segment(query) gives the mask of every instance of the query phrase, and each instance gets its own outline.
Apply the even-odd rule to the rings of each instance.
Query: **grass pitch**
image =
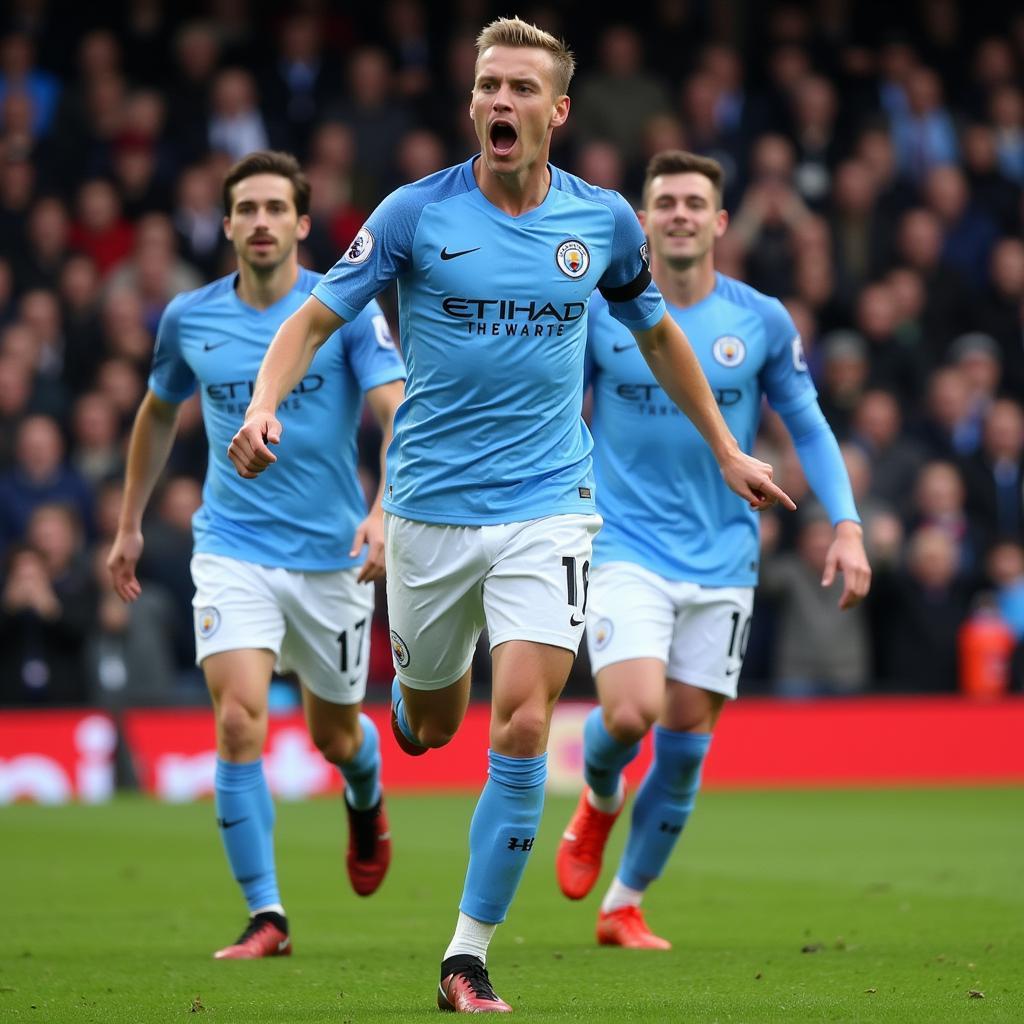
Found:
[[[573,801],[551,798],[518,901],[492,944],[489,964],[497,989],[524,1020],[614,1022],[1007,1022],[1024,1020],[1024,790],[1016,789],[920,790],[705,793],[668,871],[647,898],[648,921],[675,944],[670,953],[597,948],[592,937],[597,904],[625,838],[624,821],[617,827],[601,884],[585,902],[570,904],[556,891],[553,851]],[[244,907],[229,877],[209,804],[168,806],[128,797],[99,807],[0,807],[0,878],[3,882],[4,936],[0,964],[0,1022],[96,1022],[375,1022],[439,1020],[434,1001],[438,963],[453,926],[465,865],[467,828],[474,800],[467,795],[390,798],[395,854],[391,873],[378,895],[362,900],[348,889],[342,860],[343,812],[333,800],[278,805],[278,867],[296,951],[294,957],[255,962],[213,962],[209,952],[233,939],[244,923]]]

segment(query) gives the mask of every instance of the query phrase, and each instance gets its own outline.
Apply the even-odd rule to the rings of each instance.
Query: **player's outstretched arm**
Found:
[[[380,484],[373,504],[366,517],[358,526],[354,536],[350,557],[356,557],[365,544],[368,548],[367,557],[357,577],[358,583],[385,578],[385,567],[383,513],[382,503],[386,487],[386,453],[393,434],[394,415],[404,398],[404,381],[395,380],[371,389],[366,394],[366,399],[382,431],[380,454]]]
[[[773,471],[771,466],[742,452],[722,416],[700,364],[682,330],[667,312],[650,330],[634,332],[641,351],[660,385],[681,410],[689,417],[712,449],[727,485],[754,509],[760,511],[778,503],[790,510],[796,510],[795,502],[772,481]]]
[[[301,380],[318,349],[345,321],[316,298],[310,296],[299,309],[283,322],[274,337],[263,359],[243,424],[229,445],[228,455],[240,476],[252,479],[277,460],[267,444],[279,444],[282,428],[275,414],[280,402]]]
[[[166,464],[176,433],[180,405],[165,401],[149,390],[144,397],[136,416],[129,443],[123,496],[116,535],[107,560],[107,566],[116,592],[125,601],[135,601],[141,592],[141,586],[136,576],[136,567],[143,549],[142,518],[156,482]]]

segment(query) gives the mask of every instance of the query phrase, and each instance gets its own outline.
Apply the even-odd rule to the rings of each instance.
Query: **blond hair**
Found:
[[[477,39],[477,64],[485,51],[495,45],[513,48],[534,48],[546,51],[552,57],[554,93],[559,96],[566,94],[575,69],[575,57],[565,42],[534,25],[515,17],[496,19],[483,28]]]

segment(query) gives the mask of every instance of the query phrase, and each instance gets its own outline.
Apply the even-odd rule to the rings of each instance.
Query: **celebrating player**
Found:
[[[594,302],[589,312],[589,356],[593,370],[595,472],[604,527],[595,544],[588,648],[601,704],[587,718],[584,733],[585,790],[560,843],[556,863],[559,886],[570,899],[584,898],[598,879],[605,842],[625,800],[622,770],[637,754],[642,737],[654,726],[654,760],[636,795],[628,844],[598,917],[597,938],[603,944],[667,950],[671,944],[650,932],[639,909],[644,890],[660,875],[693,807],[711,734],[726,698],[734,698],[748,635],[759,554],[758,517],[723,485],[718,466],[692,424],[676,412],[626,331],[610,314],[610,307]],[[729,426],[746,449],[754,442],[763,395],[780,415],[791,434],[809,483],[828,511],[835,531],[821,584],[844,574],[840,607],[850,608],[866,596],[871,580],[856,509],[838,445],[819,408],[793,322],[781,303],[713,270],[713,243],[726,231],[727,213],[722,208],[722,169],[714,160],[676,150],[657,154],[648,165],[640,217],[650,244],[652,274],[672,315],[689,337]]]
[[[772,468],[744,454],[727,428],[691,350],[650,280],[643,234],[633,212],[619,194],[591,186],[547,164],[552,132],[567,120],[573,56],[558,39],[518,19],[498,19],[481,31],[470,109],[482,153],[394,192],[375,210],[350,247],[301,308],[282,325],[264,360],[244,425],[231,443],[230,455],[241,475],[256,475],[277,459],[269,447],[283,437],[274,410],[301,377],[319,344],[393,279],[398,279],[402,343],[409,370],[407,398],[399,411],[388,456],[385,500],[389,614],[397,676],[393,690],[393,728],[402,747],[413,754],[448,743],[464,716],[470,693],[470,664],[481,629],[487,626],[494,663],[488,778],[470,826],[468,870],[455,933],[442,959],[438,1006],[461,1012],[509,1012],[491,986],[485,966],[488,943],[508,910],[536,836],[542,809],[549,719],[578,649],[584,625],[592,538],[601,523],[594,506],[589,434],[581,419],[587,303],[595,288],[602,290],[611,311],[636,337],[659,380],[709,441],[728,484],[758,509],[789,498],[771,481]]]
[[[195,553],[192,562],[197,663],[202,667],[215,709],[218,758],[215,777],[217,819],[230,867],[246,898],[251,920],[237,941],[213,954],[218,958],[245,959],[291,954],[288,927],[277,884],[273,845],[274,810],[261,759],[267,731],[268,691],[275,663],[299,675],[307,725],[318,748],[343,773],[349,826],[348,873],[355,892],[367,896],[380,886],[390,861],[390,840],[381,796],[379,743],[375,726],[359,709],[365,692],[374,580],[384,575],[381,495],[368,514],[356,469],[356,433],[364,394],[382,429],[386,447],[403,390],[404,368],[378,304],[372,303],[336,335],[283,397],[281,419],[289,426],[284,467],[255,486],[241,481],[224,454],[247,406],[256,373],[271,337],[285,318],[302,305],[321,277],[298,265],[297,243],[308,235],[310,186],[292,155],[256,151],[230,169],[224,183],[224,230],[238,256],[238,272],[174,299],[161,317],[149,386],[132,430],[120,525],[108,562],[118,594],[129,602],[141,593],[135,570],[143,545],[141,518],[175,437],[179,405],[199,386],[210,457],[202,504],[194,519]]]

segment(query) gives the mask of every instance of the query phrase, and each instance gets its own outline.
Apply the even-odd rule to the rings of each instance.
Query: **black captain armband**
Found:
[[[651,273],[645,265],[633,281],[619,287],[603,287],[599,285],[598,289],[603,297],[610,303],[617,303],[629,301],[642,294],[647,288],[651,281]]]

